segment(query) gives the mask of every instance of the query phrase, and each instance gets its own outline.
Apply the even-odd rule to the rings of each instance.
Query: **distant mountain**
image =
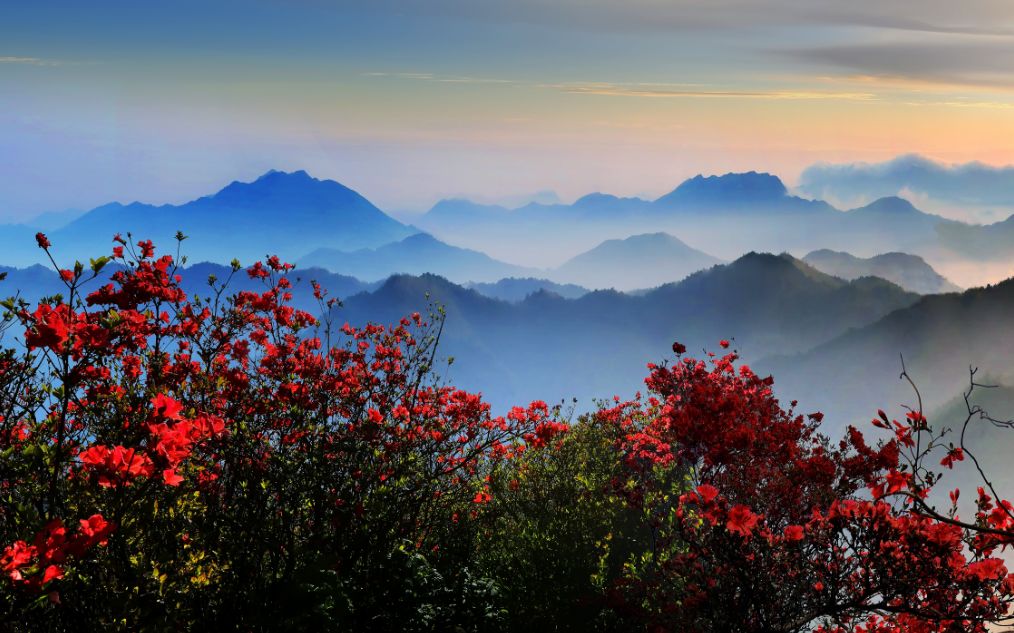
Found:
[[[1014,255],[1014,214],[1002,221],[984,225],[972,225],[954,222],[937,227],[940,240],[944,248],[958,256],[974,260],[1004,260]]]
[[[492,299],[432,275],[392,277],[376,291],[349,297],[334,319],[355,323],[392,322],[408,311],[425,312],[428,300],[442,304],[448,313],[438,357],[455,357],[449,377],[464,387],[480,391],[498,407],[535,398],[551,401],[578,396],[586,408],[594,398],[628,395],[643,387],[645,363],[665,358],[674,339],[686,343],[691,350],[714,349],[719,339],[735,337],[735,344],[749,360],[781,351],[801,352],[853,328],[864,326],[892,311],[912,304],[918,297],[887,282],[870,278],[849,282],[828,276],[789,256],[750,254],[728,265],[717,266],[635,297],[611,290],[591,292],[573,300],[543,290],[514,303]]]
[[[573,284],[559,284],[548,280],[529,277],[525,278],[510,277],[491,283],[469,283],[465,287],[475,290],[485,296],[514,303],[520,302],[530,295],[537,292],[546,292],[570,299],[576,299],[588,293],[589,289]]]
[[[721,263],[719,259],[692,248],[674,236],[664,233],[653,233],[606,241],[592,249],[569,260],[550,273],[554,279],[578,284],[591,288],[614,288],[620,290],[652,287],[679,280],[696,271]]]
[[[315,248],[328,247],[348,250],[377,246],[404,238],[417,231],[389,217],[356,192],[334,181],[316,179],[301,171],[290,173],[270,171],[251,183],[234,182],[215,194],[180,205],[108,204],[89,211],[49,235],[59,257],[72,261],[102,254],[114,234],[131,232],[136,239],[151,239],[164,248],[175,248],[173,237],[178,230],[189,236],[183,250],[190,260],[228,262],[235,258],[248,262],[271,253],[292,260]],[[4,253],[3,264],[14,265],[40,260],[34,239],[17,238],[26,243]],[[6,247],[9,240],[0,240]]]
[[[858,256],[871,256],[892,250],[927,256],[940,254],[941,240],[937,226],[958,223],[921,211],[899,197],[885,197],[858,209],[842,211],[821,200],[812,200],[793,195],[779,178],[768,173],[748,172],[692,177],[653,202],[595,192],[582,197],[570,205],[530,205],[516,209],[472,203],[466,200],[441,201],[416,221],[419,227],[440,239],[485,252],[495,258],[546,268],[553,268],[609,239],[622,235],[664,232],[701,247],[715,257],[730,259],[750,250],[804,253],[823,248],[850,252]]]
[[[424,219],[421,223],[424,228],[427,224],[451,222],[479,222],[503,218],[512,212],[503,206],[482,204],[463,199],[443,199],[438,202],[424,215]]]
[[[40,230],[46,231],[50,231],[58,229],[68,224],[72,221],[83,215],[86,211],[78,209],[69,209],[61,211],[46,212],[33,217],[27,224]]]
[[[1014,312],[1014,278],[999,284],[968,290],[961,294],[928,295],[911,306],[892,313],[867,326],[845,333],[805,353],[767,358],[756,364],[776,377],[776,386],[784,396],[806,400],[812,408],[821,408],[840,423],[865,423],[878,407],[887,409],[916,404],[916,396],[908,384],[898,379],[902,357],[923,398],[924,410],[931,411],[943,405],[968,384],[968,368],[974,366],[1004,384],[1014,384],[1014,371],[1009,360],[1014,356],[1014,337],[1010,336],[1011,316]]]
[[[803,259],[806,263],[823,272],[843,279],[850,280],[865,276],[873,276],[888,280],[907,290],[921,294],[934,294],[961,291],[959,287],[940,275],[920,257],[903,253],[887,253],[868,258],[858,258],[848,253],[824,249],[809,253]]]
[[[751,253],[727,265],[719,265],[636,296],[610,290],[590,292],[572,300],[543,288],[514,303],[488,297],[435,275],[396,275],[381,283],[366,283],[319,269],[298,268],[291,274],[295,305],[316,312],[310,280],[317,280],[344,304],[331,315],[337,323],[392,323],[413,311],[427,313],[440,307],[447,313],[438,358],[455,357],[448,377],[462,387],[481,392],[501,410],[508,405],[539,398],[551,401],[577,396],[586,410],[594,397],[629,396],[642,387],[646,363],[667,357],[673,340],[684,342],[693,353],[715,348],[720,339],[729,337],[748,363],[775,353],[801,353],[914,303],[918,297],[880,279],[865,278],[851,282],[828,276],[789,256]],[[40,266],[19,269],[1,268],[9,277],[0,283],[0,297],[20,291],[29,302],[64,290],[55,273]],[[228,266],[201,262],[181,271],[185,292],[207,296],[209,274],[225,281],[231,275]],[[261,283],[240,272],[231,278],[231,291],[262,289]],[[880,365],[849,367],[840,381],[884,367],[893,373],[896,365],[880,360]],[[820,383],[829,390],[837,386],[830,380]],[[106,277],[116,268],[111,265],[103,272]],[[851,394],[857,400],[870,400]]]
[[[474,281],[478,282],[493,281],[512,276],[527,276],[536,271],[495,260],[480,252],[449,245],[427,234],[418,233],[402,240],[375,248],[346,252],[334,249],[317,249],[299,260],[300,266],[314,266],[368,280],[382,280],[394,274],[404,273],[413,274],[433,273],[458,282]]]
[[[787,189],[778,177],[770,174],[751,171],[746,173],[706,176],[698,175],[683,182],[673,191],[657,199],[654,204],[665,206],[703,206],[707,207],[726,206],[739,207],[777,204],[790,197]]]
[[[895,196],[888,196],[876,200],[865,206],[845,211],[845,216],[851,224],[874,226],[884,229],[893,228],[925,232],[927,237],[931,236],[937,226],[942,225],[957,224],[957,222],[932,214],[924,212],[915,207],[911,202],[903,198]]]
[[[648,215],[652,212],[651,202],[635,197],[620,197],[609,194],[595,192],[581,197],[571,205],[571,209],[580,214],[583,218],[604,221],[614,220],[617,216],[630,218],[635,217],[640,218]]]

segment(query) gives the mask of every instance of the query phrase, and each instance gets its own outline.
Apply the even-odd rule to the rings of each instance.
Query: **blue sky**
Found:
[[[5,3],[0,10],[0,220],[20,219],[42,211],[89,207],[112,200],[181,201],[212,191],[234,179],[250,179],[270,168],[298,169],[342,181],[388,209],[424,209],[442,196],[465,195],[490,201],[551,188],[566,200],[597,189],[624,195],[659,195],[697,172],[761,169],[778,173],[792,183],[806,166],[819,161],[878,161],[914,151],[949,163],[978,159],[991,164],[1014,163],[1014,67],[1014,8],[1009,2],[916,0],[852,3],[812,0],[729,1],[459,0],[345,2],[322,0],[206,2],[64,2]]]

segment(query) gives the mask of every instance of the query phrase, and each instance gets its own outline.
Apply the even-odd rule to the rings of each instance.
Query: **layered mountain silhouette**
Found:
[[[909,252],[928,256],[938,254],[943,246],[937,227],[956,223],[935,215],[922,212],[900,197],[886,197],[860,208],[843,211],[821,201],[794,196],[774,174],[751,172],[689,178],[669,193],[651,201],[635,198],[622,198],[602,193],[588,194],[570,205],[529,205],[516,209],[471,203],[466,200],[442,201],[417,220],[418,225],[438,238],[485,252],[496,258],[552,268],[606,240],[622,235],[668,232],[718,257],[732,259],[749,250],[808,252],[820,248],[847,251],[863,257],[891,251]]]
[[[907,290],[921,294],[934,294],[960,291],[959,287],[940,275],[920,257],[903,253],[887,253],[868,258],[858,258],[848,253],[824,249],[811,252],[803,258],[805,262],[823,272],[843,279],[850,280],[865,276],[873,276],[882,278],[892,282]]]
[[[1005,260],[1014,255],[1014,214],[1002,221],[984,225],[972,225],[961,223],[951,223],[942,225],[937,228],[942,246],[955,255],[972,260]]]
[[[365,249],[349,252],[328,248],[317,249],[299,260],[299,266],[319,267],[366,280],[382,280],[394,274],[402,273],[415,274],[431,273],[442,276],[456,282],[490,282],[509,277],[521,277],[531,275],[534,270],[495,260],[480,252],[448,245],[422,232],[401,240],[372,249]]]
[[[79,259],[101,255],[94,250],[111,242],[112,235],[132,233],[136,239],[151,239],[164,248],[174,247],[173,238],[178,230],[189,236],[184,250],[193,262],[203,260],[227,262],[234,258],[250,261],[272,253],[292,260],[316,248],[326,247],[351,250],[378,246],[405,238],[417,231],[389,217],[358,193],[334,181],[313,178],[303,171],[290,172],[270,171],[251,183],[233,182],[215,194],[183,204],[155,206],[136,202],[129,204],[112,203],[90,210],[48,235],[62,257]],[[19,244],[5,254],[4,263],[10,265],[39,260],[34,239],[17,236]]]
[[[867,278],[849,282],[824,274],[788,255],[750,254],[727,265],[720,265],[636,296],[611,290],[594,291],[572,300],[548,291],[537,291],[516,304],[490,298],[433,275],[392,277],[375,291],[348,297],[334,319],[357,323],[394,321],[408,311],[422,311],[429,300],[442,305],[447,315],[439,356],[455,357],[450,376],[456,383],[481,392],[499,407],[539,397],[549,400],[575,396],[588,406],[593,398],[608,398],[615,394],[628,395],[642,387],[646,361],[663,360],[674,340],[682,341],[692,349],[715,348],[719,339],[732,337],[748,360],[777,352],[802,352],[847,330],[871,323],[891,311],[913,304],[919,297],[881,279]]]
[[[442,201],[416,220],[420,228],[442,242],[488,254],[493,260],[550,271],[608,240],[627,235],[668,233],[720,259],[732,259],[750,250],[805,253],[820,248],[845,251],[864,257],[895,250],[933,258],[940,253],[974,251],[974,257],[983,257],[983,251],[1005,252],[1007,242],[1014,243],[1014,229],[999,224],[986,227],[968,226],[922,212],[901,198],[887,197],[855,210],[840,211],[823,202],[796,197],[772,174],[750,172],[691,178],[655,201],[592,192],[569,205],[530,203],[515,209],[460,200]],[[61,256],[70,260],[95,256],[116,232],[169,245],[178,230],[190,237],[182,250],[194,261],[249,261],[273,252],[293,261],[321,248],[348,253],[398,242],[420,230],[396,221],[354,191],[334,181],[316,179],[302,171],[290,173],[271,171],[252,182],[235,182],[212,195],[179,205],[107,204],[76,216],[76,212],[39,220],[50,226],[66,225],[47,231]],[[35,228],[16,225],[0,227],[0,244],[6,265],[23,265],[44,261],[32,238]],[[517,269],[471,279],[491,282],[502,276],[548,276]],[[419,265],[405,272],[436,271],[464,282],[457,272]],[[646,286],[675,277],[671,272],[638,285]],[[619,274],[594,286],[620,285]],[[400,268],[372,271],[377,279]],[[317,263],[334,267],[334,263],[320,258]]]
[[[569,299],[576,299],[588,293],[589,289],[573,284],[560,284],[548,280],[529,277],[525,278],[510,277],[502,279],[496,282],[476,283],[470,283],[465,286],[474,290],[485,296],[514,303],[520,302],[530,295],[539,292],[545,292],[557,295]]]
[[[767,358],[757,365],[776,376],[776,387],[783,396],[805,400],[811,407],[823,410],[841,423],[865,423],[880,408],[897,410],[902,405],[916,406],[918,398],[908,383],[899,379],[903,359],[909,373],[921,392],[924,410],[928,412],[942,406],[967,386],[969,367],[979,367],[982,372],[1005,384],[1014,384],[1010,360],[1014,351],[1014,337],[1010,337],[1010,315],[1014,313],[1014,278],[995,285],[967,290],[963,293],[926,296],[910,306],[887,315],[873,323],[843,334],[804,353]]]
[[[881,279],[864,278],[849,282],[822,273],[790,256],[751,253],[729,264],[719,265],[635,296],[611,290],[592,291],[572,300],[542,288],[515,302],[491,298],[435,275],[396,275],[379,284],[370,284],[322,270],[297,268],[292,274],[294,301],[301,308],[317,311],[309,281],[314,278],[344,303],[331,315],[336,323],[392,323],[412,312],[430,313],[442,309],[446,316],[438,357],[455,357],[449,376],[457,385],[481,392],[499,408],[534,399],[581,398],[581,408],[590,408],[593,398],[630,395],[642,387],[647,362],[664,360],[674,339],[682,342],[699,355],[704,348],[715,349],[720,338],[731,338],[748,362],[777,353],[803,353],[852,329],[864,327],[890,313],[913,304],[919,297]],[[64,291],[56,273],[38,266],[8,270],[8,279],[0,283],[0,295],[7,296],[20,289],[27,301]],[[228,267],[204,262],[181,271],[185,291],[207,296],[209,274],[222,281],[231,277]],[[230,279],[231,290],[262,290],[262,284],[240,272]],[[116,269],[112,265],[102,272],[104,277]]]
[[[691,247],[674,236],[664,233],[653,233],[606,241],[592,249],[569,260],[552,272],[552,278],[592,288],[614,288],[620,290],[647,288],[682,279],[695,272],[722,262],[718,259]]]
[[[712,211],[737,212],[765,207],[772,207],[781,211],[802,210],[819,212],[832,209],[826,203],[807,200],[790,195],[788,190],[779,178],[771,174],[753,172],[708,176],[698,175],[683,182],[671,192],[655,200],[655,205],[672,208],[707,209]]]

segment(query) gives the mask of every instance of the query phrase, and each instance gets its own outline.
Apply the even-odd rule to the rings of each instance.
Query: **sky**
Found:
[[[810,164],[886,161],[901,154],[919,154],[947,164],[977,161],[997,167],[1014,163],[1014,7],[1008,0],[881,0],[873,3],[824,0],[555,0],[369,0],[207,0],[164,3],[43,1],[0,3],[0,221],[19,221],[44,211],[89,208],[109,201],[180,202],[215,191],[232,180],[250,180],[269,169],[303,169],[354,188],[388,211],[422,211],[442,197],[464,196],[491,203],[549,190],[568,201],[592,191],[653,197],[669,191],[687,176],[754,169],[778,174],[792,186]]]

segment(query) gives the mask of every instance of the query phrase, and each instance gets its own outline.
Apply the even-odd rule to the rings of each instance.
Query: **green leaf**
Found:
[[[93,273],[98,274],[101,270],[111,259],[107,256],[103,256],[96,259],[90,259],[90,263],[91,269]]]

